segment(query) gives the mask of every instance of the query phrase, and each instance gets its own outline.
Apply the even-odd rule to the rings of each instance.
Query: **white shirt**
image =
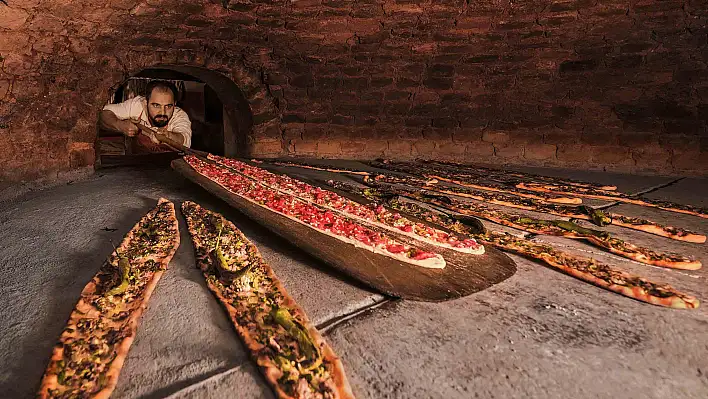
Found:
[[[145,123],[148,127],[153,127],[148,117],[147,102],[145,97],[141,96],[137,96],[133,98],[117,104],[109,104],[104,106],[103,110],[107,110],[113,112],[117,118],[122,120],[129,119],[138,119]],[[168,131],[181,134],[184,138],[184,145],[191,148],[191,139],[192,133],[191,126],[191,122],[186,112],[180,108],[175,106],[173,114],[166,127]]]

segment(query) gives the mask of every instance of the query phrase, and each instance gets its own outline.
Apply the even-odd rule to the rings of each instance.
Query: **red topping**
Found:
[[[349,219],[301,200],[291,195],[281,193],[265,187],[237,174],[231,173],[226,169],[204,162],[193,156],[185,156],[185,160],[198,172],[221,185],[236,194],[252,200],[280,213],[288,215],[314,227],[334,234],[356,240],[368,246],[374,246],[386,248],[390,253],[396,254],[405,252],[411,258],[418,260],[439,256],[437,254],[425,252],[400,243],[380,233],[375,232]],[[320,190],[319,195],[326,195],[328,191]],[[411,257],[411,253],[418,257]]]
[[[438,243],[449,245],[455,248],[476,248],[480,246],[472,239],[461,240],[444,232],[420,223],[413,223],[397,213],[391,213],[380,205],[373,208],[357,203],[328,190],[313,186],[285,175],[277,175],[264,170],[233,159],[210,155],[211,159],[221,164],[234,169],[258,181],[278,189],[287,191],[299,197],[307,199],[319,205],[330,207],[361,218],[368,221],[381,223],[394,227],[403,232],[414,234],[422,238],[426,238]]]

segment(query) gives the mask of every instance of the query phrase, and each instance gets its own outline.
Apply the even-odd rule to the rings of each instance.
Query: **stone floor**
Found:
[[[162,195],[176,202],[189,199],[225,214],[255,242],[291,294],[301,304],[342,359],[354,392],[358,398],[588,398],[603,397],[652,398],[708,398],[708,305],[687,311],[660,308],[613,294],[516,256],[517,274],[489,289],[455,301],[436,304],[391,300],[329,271],[326,266],[256,225],[209,194],[167,169],[116,169],[100,171],[91,178],[68,185],[0,198],[0,334],[0,398],[33,397],[53,346],[81,290],[111,250],[110,240],[117,241]],[[191,243],[182,220],[182,245],[150,301],[113,398],[270,398],[274,397],[245,352],[221,308],[207,290],[201,275],[195,268]],[[575,177],[616,184],[619,190],[638,192],[654,188],[647,196],[706,206],[707,180],[647,177],[554,170],[542,170],[547,175]],[[628,261],[571,240],[535,236],[538,241],[550,242],[656,280],[665,281],[708,301],[707,271],[680,271],[657,268]],[[707,244],[687,244],[624,229],[608,228],[622,237],[655,249],[687,252],[708,262]],[[708,233],[707,220],[629,205],[611,206],[612,211],[643,216]]]

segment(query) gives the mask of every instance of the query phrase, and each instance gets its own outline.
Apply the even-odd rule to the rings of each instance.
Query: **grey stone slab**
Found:
[[[192,399],[211,398],[215,399],[224,398],[232,398],[236,397],[245,399],[252,398],[262,398],[269,399],[275,397],[271,390],[264,384],[257,384],[261,377],[256,367],[253,363],[245,363],[239,366],[214,375],[201,381],[197,381],[169,395],[164,399]]]
[[[254,241],[283,283],[316,324],[321,323],[379,301],[382,297],[332,273],[323,265],[249,220],[217,199],[168,170],[135,170],[125,169],[99,173],[88,181],[32,193],[4,202],[0,212],[0,262],[3,266],[0,270],[0,329],[0,352],[4,361],[0,372],[0,391],[4,397],[30,397],[35,392],[54,345],[82,289],[112,250],[109,239],[119,242],[128,229],[163,196],[173,200],[178,207],[181,200],[190,199],[222,213]],[[196,268],[190,239],[185,224],[181,221],[181,247],[158,285],[140,325],[137,336],[125,365],[114,397],[163,397],[195,381],[249,361],[225,314],[206,288],[203,278]],[[252,388],[254,393],[262,389],[260,379]],[[118,229],[111,233],[102,228]]]
[[[515,256],[519,269],[515,276],[489,289],[455,301],[442,304],[398,302],[329,332],[328,337],[342,359],[358,398],[525,398],[530,397],[557,398],[630,397],[662,398],[666,396],[681,398],[700,398],[708,396],[708,383],[703,375],[708,366],[705,325],[708,315],[705,310],[685,311],[670,310],[645,304],[608,292]]]
[[[661,188],[646,194],[642,197],[653,199],[666,200],[682,204],[704,207],[708,207],[708,178],[684,178],[679,181],[666,187]]]

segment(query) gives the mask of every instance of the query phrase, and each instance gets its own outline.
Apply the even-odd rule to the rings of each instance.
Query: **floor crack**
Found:
[[[637,197],[663,188],[668,187],[675,184],[684,179],[686,178],[684,177],[680,177],[676,179],[669,182],[650,187],[641,191],[640,191],[630,195],[633,197]]]
[[[680,177],[666,183],[659,184],[645,189],[629,195],[629,196],[634,198],[642,196],[642,195],[650,193],[660,189],[668,187],[677,183],[686,177]],[[597,206],[593,206],[593,209],[603,210],[614,206],[623,204],[626,202],[618,201],[614,201],[609,203]]]
[[[358,316],[369,311],[376,309],[388,303],[392,302],[396,300],[396,298],[383,298],[383,299],[348,313],[333,318],[317,325],[316,328],[321,334],[325,334],[329,331],[341,324]]]

